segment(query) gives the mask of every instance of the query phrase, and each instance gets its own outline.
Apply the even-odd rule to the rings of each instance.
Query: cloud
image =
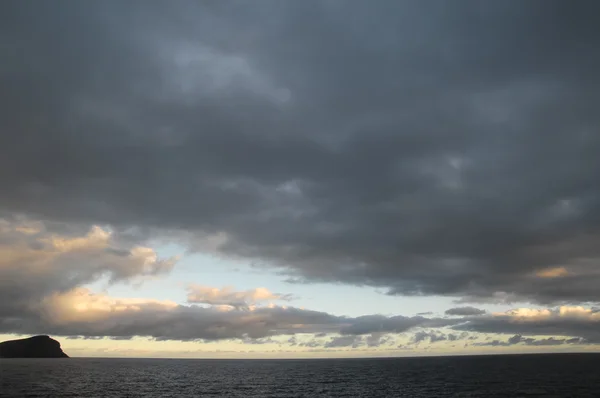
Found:
[[[556,267],[538,271],[536,274],[538,277],[545,278],[558,278],[567,276],[569,274],[568,270],[564,267]]]
[[[311,340],[298,344],[301,347],[305,347],[310,348],[310,349],[324,346],[325,342],[315,339],[311,339]]]
[[[469,338],[470,337],[468,333],[467,332],[463,332],[459,334],[450,333],[447,335],[449,341],[455,341]]]
[[[83,228],[49,222],[0,219],[0,333],[47,334],[67,336],[126,338],[145,336],[161,340],[209,340],[238,339],[253,343],[270,342],[269,336],[303,333],[326,335],[334,333],[354,336],[389,331],[401,332],[420,325],[439,322],[432,318],[374,315],[354,318],[335,316],[327,313],[274,305],[262,306],[256,305],[276,300],[289,300],[292,296],[273,293],[264,288],[236,291],[231,288],[220,289],[194,285],[188,287],[190,305],[181,305],[171,301],[142,298],[119,298],[93,292],[84,286],[105,277],[112,283],[130,283],[170,272],[176,262],[177,258],[161,259],[152,248],[141,246],[131,246],[129,241],[108,228],[94,226],[86,232]],[[376,338],[371,337],[370,344],[376,344]],[[194,303],[202,303],[210,306],[199,306]]]
[[[331,340],[325,343],[324,347],[327,348],[348,347],[357,348],[363,344],[363,340],[361,336],[354,336],[350,335],[348,336],[341,336],[332,338]]]
[[[199,303],[215,305],[225,305],[238,308],[242,307],[247,308],[248,306],[267,301],[284,300],[288,301],[293,297],[287,293],[287,295],[274,293],[265,288],[259,288],[243,291],[235,291],[232,287],[216,288],[207,286],[193,285],[188,286],[188,294],[187,299],[189,303]]]
[[[384,333],[372,333],[366,336],[364,339],[368,347],[378,347],[388,345],[392,345],[395,341],[392,335]]]
[[[600,314],[592,309],[579,306],[562,306],[554,309],[519,308],[502,313],[498,313],[482,316],[463,318],[463,322],[450,327],[456,330],[462,330],[471,332],[542,336],[562,336],[568,339],[580,339],[590,343],[600,343]]]
[[[285,272],[297,281],[319,281],[383,287],[391,294],[494,298],[497,294],[544,303],[600,300],[597,264],[600,254],[600,168],[597,103],[600,60],[595,16],[600,8],[597,2],[546,1],[543,5],[513,1],[477,3],[460,2],[444,8],[416,1],[381,1],[376,4],[308,1],[271,4],[177,2],[173,4],[103,1],[92,5],[68,0],[55,4],[3,3],[0,30],[5,51],[22,53],[4,64],[0,73],[0,163],[0,212],[68,223],[109,225],[116,230],[150,231],[157,236],[189,237],[189,246],[252,259]],[[547,269],[567,270],[549,279]]]
[[[554,346],[566,344],[580,344],[584,342],[581,338],[574,338],[570,339],[550,337],[546,338],[525,338],[520,335],[514,335],[505,341],[495,340],[484,342],[471,343],[471,345],[476,346],[510,346],[514,345],[519,344],[530,346]]]
[[[357,317],[345,317],[292,307],[274,305],[271,301],[292,299],[290,295],[274,293],[265,288],[237,291],[232,288],[216,288],[194,285],[188,287],[188,305],[181,305],[172,301],[147,298],[120,298],[94,292],[85,286],[106,277],[111,283],[131,283],[170,272],[178,258],[161,259],[151,247],[132,246],[127,238],[107,227],[94,226],[87,231],[83,227],[37,221],[0,219],[0,333],[37,334],[42,333],[60,336],[77,336],[83,338],[109,337],[115,339],[128,339],[138,335],[161,340],[203,340],[208,341],[236,339],[249,344],[273,343],[268,337],[282,335],[309,334],[318,339],[330,335],[347,336],[365,336],[364,344],[374,348],[388,341],[387,333],[400,333],[422,325],[434,327],[448,324],[448,320],[436,318],[372,315]],[[346,340],[342,339],[331,343],[336,346]],[[357,337],[355,342],[364,341]]]
[[[40,329],[55,335],[102,336],[118,337],[131,336],[147,336],[162,340],[194,340],[199,339],[210,340],[233,339],[258,339],[277,334],[290,334],[299,331],[309,331],[320,326],[338,328],[343,321],[328,314],[281,307],[261,308],[251,311],[222,311],[218,308],[180,305],[172,302],[141,299],[124,299],[114,298],[101,294],[95,294],[87,289],[79,288],[72,291],[47,297],[38,307],[35,316],[12,319],[4,319],[0,324],[3,333],[37,333]]]
[[[480,309],[473,307],[467,306],[465,307],[458,307],[449,309],[445,311],[446,316],[447,315],[456,316],[467,316],[482,315],[486,313],[486,311],[482,309]]]
[[[244,344],[261,345],[266,344],[277,344],[279,343],[275,340],[269,337],[270,338],[263,338],[255,339],[246,337],[242,339],[241,339]]]
[[[412,332],[409,345],[425,342],[432,344],[465,340],[467,345],[508,347],[516,345],[537,346],[598,344],[598,313],[582,307],[562,307],[554,309],[539,309],[521,308],[505,312],[451,319],[373,315],[364,317],[342,317],[322,312],[289,307],[270,306],[264,307],[254,306],[224,311],[217,305],[206,307],[179,304],[163,300],[116,298],[94,293],[84,288],[77,288],[68,292],[52,294],[43,300],[30,312],[2,319],[0,323],[0,333],[47,333],[56,335],[92,338],[103,336],[120,339],[143,336],[161,340],[194,340],[211,341],[235,339],[248,344],[274,344],[308,348],[353,348],[364,347],[373,348],[397,345],[395,338],[399,333]],[[511,336],[505,340],[490,337],[482,341],[480,334],[506,334]],[[374,327],[373,319],[378,319],[381,326]],[[281,335],[289,336],[282,340],[273,339]]]
[[[418,331],[420,332],[415,333],[412,341],[415,343],[419,343],[429,338],[429,334],[427,332],[423,331]]]
[[[372,333],[364,317],[341,317],[322,312],[289,307],[270,306],[266,307],[253,307],[223,311],[218,306],[204,307],[193,305],[182,305],[169,301],[138,298],[117,298],[95,293],[85,288],[76,288],[70,291],[52,294],[42,300],[29,311],[0,319],[0,333],[15,333],[28,334],[43,333],[65,336],[128,338],[139,336],[151,337],[160,340],[201,340],[210,341],[232,339],[239,339],[243,342],[255,344],[272,343],[269,337],[279,335],[310,334],[316,337],[337,334],[326,347],[340,347],[344,341],[355,341],[351,345],[364,344],[362,335],[366,335],[365,342],[370,346],[378,346],[388,341],[383,333]],[[429,320],[423,318],[403,322],[401,327],[394,318],[380,316],[380,320],[395,324],[394,331],[399,332],[408,330],[421,324],[428,324]],[[298,346],[308,346],[294,341]]]
[[[294,346],[298,345],[298,341],[296,336],[292,336],[286,341],[289,346]]]
[[[421,330],[413,334],[411,341],[414,344],[418,344],[424,341],[428,340],[432,344],[437,342],[449,340],[454,341],[458,339],[458,336],[452,334],[448,335],[442,332],[438,331],[429,331]]]
[[[353,322],[346,325],[339,330],[341,334],[361,335],[375,333],[401,333],[416,327],[441,327],[455,324],[458,321],[438,318],[427,318],[419,316],[410,317],[401,315],[389,316],[375,314],[373,315],[366,315],[353,318]]]
[[[474,307],[455,307],[445,312],[453,318],[372,314],[358,317],[346,317],[292,307],[274,305],[271,301],[292,299],[289,295],[274,293],[264,288],[237,291],[232,288],[215,288],[193,285],[188,290],[189,306],[170,301],[145,298],[119,298],[93,292],[84,286],[105,277],[114,283],[139,281],[170,272],[178,258],[160,259],[151,247],[132,245],[125,235],[108,227],[94,226],[87,230],[81,225],[10,218],[0,220],[0,333],[47,334],[88,338],[109,337],[115,339],[128,339],[135,336],[143,336],[161,340],[197,340],[210,341],[236,339],[249,344],[284,344],[270,338],[275,336],[305,334],[313,336],[312,340],[292,340],[289,344],[305,348],[366,347],[375,348],[389,345],[394,342],[392,335],[416,330],[412,339],[414,343],[427,340],[431,343],[462,340],[474,337],[468,333],[489,333],[514,335],[506,341],[492,340],[477,344],[548,346],[564,344],[597,344],[600,340],[598,325],[600,314],[596,309],[582,306],[561,306],[553,308],[516,308],[502,313],[487,313]]]
[[[168,273],[176,263],[177,258],[160,259],[152,248],[140,246],[130,246],[121,241],[108,230],[98,226],[92,227],[88,232],[63,230],[51,224],[9,221],[5,219],[0,219],[0,318],[13,316],[30,310],[43,299],[55,293],[63,293],[105,277],[112,283],[142,281],[146,278]]]

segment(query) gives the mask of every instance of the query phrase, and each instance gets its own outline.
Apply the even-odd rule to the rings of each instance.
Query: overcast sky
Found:
[[[0,4],[0,338],[43,333],[58,337],[73,355],[146,356],[345,356],[552,350],[594,350],[600,341],[600,136],[600,38],[598,1],[510,0],[394,0],[128,1],[106,0],[102,2],[7,0]]]

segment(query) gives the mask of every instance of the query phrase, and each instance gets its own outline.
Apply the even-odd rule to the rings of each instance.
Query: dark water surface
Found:
[[[554,354],[550,355],[519,355],[375,359],[273,360],[101,359],[0,359],[0,397],[191,397],[195,396],[218,397],[489,397],[600,397],[600,354]]]

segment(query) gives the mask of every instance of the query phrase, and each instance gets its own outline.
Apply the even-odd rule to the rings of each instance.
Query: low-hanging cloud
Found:
[[[209,341],[235,339],[247,342],[279,335],[302,334],[342,334],[331,341],[327,347],[347,346],[341,342],[354,341],[351,345],[362,345],[362,335],[368,335],[370,346],[376,346],[384,341],[382,334],[371,334],[369,323],[362,317],[341,317],[322,312],[290,307],[271,306],[265,307],[252,307],[243,309],[219,306],[203,307],[195,305],[182,305],[169,301],[138,298],[117,298],[95,293],[85,288],[78,288],[62,293],[55,293],[45,298],[32,308],[30,312],[17,314],[9,318],[0,319],[0,333],[17,333],[26,334],[43,333],[67,336],[126,338],[137,336],[151,337],[160,340],[200,340]],[[401,325],[394,321],[394,332],[404,332],[420,325],[428,325],[429,319],[420,318],[412,320],[407,318]],[[380,316],[383,321],[391,318]]]
[[[347,347],[356,348],[364,344],[362,337],[358,336],[349,335],[345,336],[334,337],[329,341],[324,344],[324,348],[330,348]]]
[[[479,342],[471,343],[472,346],[480,346],[503,347],[511,346],[519,344],[527,346],[556,346],[568,344],[580,344],[585,342],[580,338],[557,338],[553,337],[543,338],[538,338],[524,337],[520,335],[515,335],[504,341],[497,339],[485,342]]]
[[[446,310],[445,313],[446,315],[457,316],[465,316],[482,315],[486,313],[486,311],[485,310],[469,306],[465,306],[467,307],[457,307]]]
[[[463,322],[453,326],[452,329],[472,332],[538,336],[562,336],[568,339],[579,339],[578,341],[596,344],[600,342],[600,314],[592,309],[579,306],[563,306],[556,308],[542,309],[520,308],[500,313],[495,313],[488,316],[482,316],[463,318]]]
[[[215,305],[224,305],[239,308],[243,308],[260,303],[282,300],[287,301],[291,300],[292,296],[288,294],[273,293],[266,288],[258,288],[242,291],[237,291],[232,287],[217,288],[208,286],[204,286],[193,284],[188,287],[187,301],[190,303],[195,303]]]

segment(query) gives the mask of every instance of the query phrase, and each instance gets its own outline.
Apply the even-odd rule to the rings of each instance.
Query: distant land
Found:
[[[39,335],[28,338],[8,341],[0,343],[0,358],[70,358],[62,350],[59,342],[46,335]]]

